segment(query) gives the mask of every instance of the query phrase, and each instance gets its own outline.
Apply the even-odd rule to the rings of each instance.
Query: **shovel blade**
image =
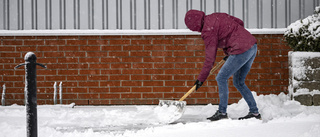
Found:
[[[160,107],[164,106],[168,107],[175,106],[177,108],[178,112],[183,113],[184,111],[184,109],[186,105],[186,101],[179,101],[165,100],[159,100],[159,106],[162,106]]]

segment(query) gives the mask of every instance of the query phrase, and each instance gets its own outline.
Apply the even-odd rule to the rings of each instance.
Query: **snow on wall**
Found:
[[[312,95],[312,96],[316,94],[320,94],[319,89],[310,89],[301,87],[301,83],[302,84],[307,81],[310,82],[318,82],[317,79],[308,76],[310,76],[315,75],[316,71],[320,71],[320,68],[316,68],[312,65],[316,64],[316,62],[311,62],[311,63],[306,60],[314,58],[320,58],[320,53],[318,52],[289,52],[289,60],[290,78],[289,93],[293,96],[303,95],[308,94]]]

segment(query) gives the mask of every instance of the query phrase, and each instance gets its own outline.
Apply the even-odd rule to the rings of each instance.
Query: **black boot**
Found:
[[[213,121],[215,121],[223,119],[227,119],[228,118],[227,113],[221,113],[218,109],[215,114],[212,116],[206,119]]]
[[[241,120],[253,118],[260,119],[261,121],[261,115],[259,113],[255,114],[250,112],[246,115],[247,116],[241,117],[238,119]]]

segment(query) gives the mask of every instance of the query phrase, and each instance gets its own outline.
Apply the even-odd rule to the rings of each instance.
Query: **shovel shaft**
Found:
[[[182,101],[190,94],[196,89],[196,85],[194,85],[184,96],[179,99],[179,101]]]
[[[184,96],[179,99],[179,101],[182,101],[188,96],[196,89],[196,85],[194,85]],[[211,69],[210,74],[213,74],[214,70],[215,71],[221,66],[225,63],[225,59],[224,59],[220,61],[215,67]]]

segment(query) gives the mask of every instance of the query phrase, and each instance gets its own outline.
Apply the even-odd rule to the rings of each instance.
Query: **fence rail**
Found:
[[[118,29],[123,30],[146,30],[153,29],[157,30],[166,29],[185,29],[184,18],[185,13],[190,9],[197,9],[203,11],[207,14],[215,12],[225,12],[244,20],[246,28],[285,28],[292,22],[312,14],[315,7],[320,4],[320,0],[0,0],[0,30],[46,30],[67,29],[84,30],[88,29],[107,30],[114,30]]]

